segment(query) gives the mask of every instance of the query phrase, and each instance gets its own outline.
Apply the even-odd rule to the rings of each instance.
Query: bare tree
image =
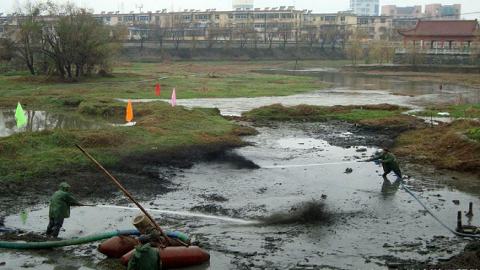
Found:
[[[234,32],[235,32],[235,36],[240,42],[240,48],[242,51],[248,41],[251,37],[252,28],[248,27],[238,27],[240,28],[236,28]]]
[[[340,43],[343,49],[345,50],[346,43],[347,43],[349,39],[352,34],[352,31],[347,29],[340,29],[338,35],[338,40]]]
[[[144,44],[147,40],[148,40],[154,35],[152,27],[153,28],[154,26],[145,22],[138,22],[134,24],[134,26],[136,29],[140,42],[140,50],[143,50]]]
[[[166,28],[162,27],[161,25],[157,23],[158,24],[154,24],[152,28],[153,36],[158,40],[160,47],[163,47],[163,43],[166,35]]]
[[[35,58],[39,50],[39,45],[43,26],[43,22],[41,19],[41,14],[46,7],[42,4],[35,4],[29,1],[24,4],[24,7],[18,6],[16,8],[16,20],[18,24],[18,29],[15,34],[17,42],[20,44],[18,51],[31,74],[36,74],[35,67]]]
[[[173,43],[176,50],[178,51],[179,49],[180,43],[183,41],[184,37],[184,29],[182,25],[181,27],[173,28],[171,28],[168,35],[169,35],[172,40]]]
[[[224,48],[229,48],[234,38],[234,33],[232,29],[228,28],[222,31],[222,36],[225,44]]]
[[[352,65],[356,65],[356,63],[358,59],[362,53],[363,43],[362,39],[364,39],[366,35],[366,33],[363,29],[359,28],[355,28],[355,29],[352,34],[352,36],[350,40],[350,46],[346,48],[346,52],[348,57],[352,60]]]
[[[338,28],[337,25],[325,25],[321,27],[323,27],[323,30],[324,36],[327,42],[331,44],[331,46],[332,50],[335,50],[335,44],[337,40],[339,32],[337,28]]]
[[[254,44],[255,50],[259,49],[258,48],[257,46],[259,42],[260,42],[264,39],[263,38],[258,31],[253,28],[252,28],[250,33],[251,39]]]
[[[307,38],[309,42],[310,47],[314,46],[312,45],[318,43],[319,39],[319,29],[315,26],[309,26],[307,29]]]
[[[126,30],[115,29],[112,31],[92,16],[92,14],[83,9],[79,9],[73,4],[58,5],[52,2],[47,2],[47,11],[57,20],[43,24],[46,26],[42,30],[43,37],[42,52],[45,56],[52,60],[56,70],[58,70],[63,79],[66,75],[70,78],[87,74],[93,72],[98,66],[107,71],[109,61],[120,49],[122,45],[119,41],[121,41],[125,38]]]
[[[277,36],[277,33],[272,29],[274,28],[268,28],[266,31],[266,37],[269,44],[269,50],[273,49],[272,48],[272,44],[275,36]]]
[[[15,45],[14,41],[8,38],[0,38],[0,60],[6,62],[7,66],[14,57],[15,55]]]
[[[283,48],[285,48],[287,43],[291,36],[291,29],[287,27],[279,27],[277,31],[278,33],[279,40],[281,40],[283,44]]]
[[[210,49],[215,45],[213,44],[217,43],[219,38],[222,37],[223,30],[222,30],[218,28],[209,28],[207,34],[207,45],[208,49]]]

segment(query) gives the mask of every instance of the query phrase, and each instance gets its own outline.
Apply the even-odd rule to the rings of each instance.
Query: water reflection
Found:
[[[394,95],[417,96],[429,96],[427,101],[441,104],[444,103],[457,103],[462,101],[471,103],[476,101],[477,104],[480,100],[480,91],[477,89],[455,84],[441,84],[436,82],[416,81],[412,81],[402,80],[396,77],[388,76],[372,75],[342,72],[331,68],[319,68],[317,69],[308,69],[295,71],[295,76],[303,76],[316,77],[320,80],[332,84],[334,88],[342,88],[348,90],[387,90]],[[263,73],[293,75],[293,71],[283,70],[259,70],[255,72]],[[435,100],[429,100],[433,97]]]
[[[400,184],[400,180],[397,180],[392,183],[391,181],[385,178],[381,188],[381,193],[383,198],[386,199],[392,198],[395,195],[399,188]]]
[[[5,137],[19,132],[32,131],[37,131],[59,129],[77,129],[82,130],[99,128],[108,125],[104,120],[96,119],[85,119],[77,114],[61,114],[44,111],[36,111],[32,110],[24,111],[28,123],[19,128],[16,127],[15,110],[0,110],[0,137]]]

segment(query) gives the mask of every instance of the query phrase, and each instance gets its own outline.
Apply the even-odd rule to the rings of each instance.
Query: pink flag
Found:
[[[155,96],[156,94],[157,96],[161,94],[160,90],[160,86],[158,82],[157,84],[155,92]]]
[[[172,103],[172,107],[174,107],[176,104],[176,94],[175,87],[172,92],[171,103]]]

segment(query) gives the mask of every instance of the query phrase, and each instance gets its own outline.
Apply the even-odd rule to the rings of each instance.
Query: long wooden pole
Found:
[[[157,229],[168,242],[171,245],[173,245],[172,241],[165,233],[157,223],[150,215],[138,202],[117,180],[99,163],[88,153],[82,147],[77,144],[76,145],[77,149],[78,148],[93,162],[115,183],[125,194],[128,197],[135,203],[138,207],[149,219],[154,225]]]

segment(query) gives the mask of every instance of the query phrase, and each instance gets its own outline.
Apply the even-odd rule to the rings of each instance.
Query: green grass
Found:
[[[66,109],[75,110],[87,118],[101,117],[110,121],[122,121],[125,115],[126,104],[115,100],[116,98],[131,99],[157,98],[170,100],[172,88],[176,87],[177,99],[200,98],[220,98],[274,96],[286,96],[321,89],[325,86],[318,83],[315,78],[251,73],[252,69],[274,66],[289,65],[293,62],[268,62],[205,62],[164,64],[160,63],[117,63],[113,77],[101,77],[97,75],[73,80],[61,80],[55,77],[33,76],[19,73],[0,75],[0,108],[15,108],[18,101],[26,109],[38,109],[52,111]],[[167,102],[154,102],[150,103],[134,103],[133,108],[136,125],[129,127],[107,127],[94,130],[59,130],[17,133],[0,139],[0,181],[39,179],[50,176],[54,173],[92,166],[89,161],[75,147],[76,142],[83,146],[105,166],[118,166],[130,156],[146,156],[157,153],[162,154],[166,149],[178,147],[217,146],[233,147],[243,145],[237,134],[246,134],[254,132],[246,127],[242,128],[224,119],[216,109],[196,109],[188,110],[180,106],[173,107]],[[169,77],[160,81],[162,94],[159,98],[153,94],[159,77]],[[91,83],[86,86],[78,83]]]
[[[280,104],[275,104],[273,105],[261,107],[242,114],[245,118],[252,118],[260,120],[297,120],[320,121],[331,119],[335,119],[356,122],[367,119],[394,118],[402,116],[402,112],[406,109],[397,106],[389,105],[378,105],[356,106],[335,106],[331,107],[321,106],[302,105],[289,107],[285,107]]]
[[[480,143],[480,127],[476,128],[467,130],[467,134],[470,138],[475,140]]]
[[[412,115],[416,115],[430,117],[430,116],[437,117],[465,118],[480,118],[480,104],[474,105],[452,105],[440,106],[436,105],[427,107],[426,110],[411,113]],[[439,115],[440,112],[447,112],[450,114],[445,116],[443,115]]]
[[[265,63],[207,62],[202,62],[193,64],[179,63],[170,64],[144,63],[120,64],[116,67],[112,77],[104,78],[97,75],[73,80],[62,81],[57,78],[48,78],[40,76],[24,75],[0,76],[0,107],[12,107],[18,102],[39,107],[78,106],[81,101],[95,101],[119,98],[124,99],[170,99],[174,87],[176,89],[177,99],[206,98],[227,98],[273,96],[285,96],[323,89],[326,85],[319,83],[315,78],[251,73],[252,68],[269,66]],[[154,93],[157,82],[161,84],[161,96],[155,96]],[[273,63],[280,66],[292,64],[288,62]],[[161,76],[169,78],[158,81]]]
[[[182,107],[171,107],[168,103],[156,102],[145,104],[138,104],[136,108],[143,116],[136,119],[138,125],[127,127],[109,127],[96,130],[81,131],[77,130],[59,130],[17,133],[8,137],[0,138],[0,171],[1,169],[0,181],[27,179],[36,179],[49,176],[50,173],[65,170],[84,168],[92,165],[75,146],[76,143],[82,145],[101,163],[105,166],[114,166],[130,155],[155,151],[161,152],[165,148],[180,146],[191,146],[209,144],[222,140],[231,146],[240,145],[241,141],[232,133],[237,126],[222,118],[216,109],[200,109],[188,110]]]

